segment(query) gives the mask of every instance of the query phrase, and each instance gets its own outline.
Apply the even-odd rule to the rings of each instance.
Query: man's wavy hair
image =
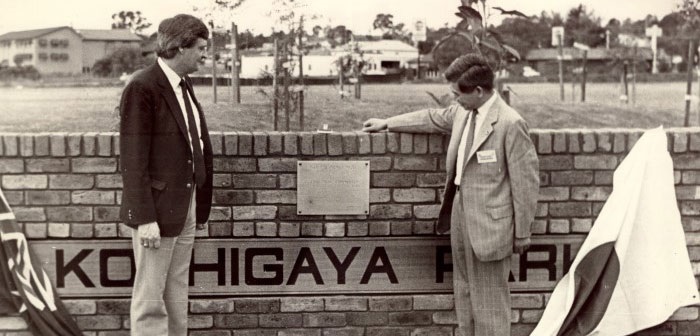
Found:
[[[180,48],[189,48],[193,46],[199,38],[208,39],[209,35],[209,31],[206,25],[199,19],[193,16],[186,14],[179,14],[173,17],[165,19],[159,24],[157,36],[157,47],[156,52],[158,56],[167,59],[173,58],[177,53]]]
[[[444,73],[445,78],[450,82],[457,83],[460,92],[465,93],[470,93],[478,86],[488,91],[493,89],[494,74],[486,58],[478,54],[472,54],[461,55],[451,63]]]

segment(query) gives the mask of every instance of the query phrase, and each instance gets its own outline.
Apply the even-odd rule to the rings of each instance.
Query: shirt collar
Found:
[[[176,89],[178,88],[182,79],[171,67],[167,65],[163,59],[159,57],[157,60],[158,63],[161,68],[166,76],[166,77],[173,88]]]
[[[494,91],[491,97],[479,107],[476,109],[479,111],[478,116],[483,116],[487,115],[491,107],[494,103],[496,99],[497,93]]]

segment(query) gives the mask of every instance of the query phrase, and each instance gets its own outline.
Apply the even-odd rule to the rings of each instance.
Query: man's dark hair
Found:
[[[159,24],[157,38],[157,44],[156,51],[158,56],[167,59],[173,58],[177,53],[179,48],[187,48],[192,47],[199,38],[208,39],[209,35],[209,31],[206,25],[199,19],[193,16],[186,14],[179,14],[173,17],[165,19]]]
[[[449,81],[457,84],[461,93],[470,93],[478,86],[488,91],[493,89],[494,74],[485,57],[477,54],[467,54],[459,57],[453,61],[444,73],[445,78]]]

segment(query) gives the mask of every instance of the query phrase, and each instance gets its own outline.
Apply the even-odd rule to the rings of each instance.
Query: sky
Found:
[[[71,26],[77,29],[110,29],[112,21],[111,15],[122,10],[138,10],[153,24],[145,33],[153,33],[161,20],[179,13],[189,13],[201,17],[215,0],[22,0],[0,0],[0,34],[13,31],[64,26]],[[456,24],[459,19],[453,14],[461,1],[456,0],[294,0],[301,4],[294,12],[308,17],[317,16],[311,23],[323,26],[343,24],[357,34],[370,34],[374,19],[378,13],[392,14],[394,23],[405,23],[409,28],[418,20],[424,21],[428,27],[433,28]],[[497,6],[509,10],[516,9],[528,15],[539,15],[542,11],[560,13],[564,18],[570,9],[582,3],[605,23],[611,18],[640,20],[650,13],[660,18],[676,10],[681,0],[486,0],[489,7]],[[230,14],[217,13],[216,22],[229,28],[231,19],[238,25],[238,32],[248,29],[256,33],[269,34],[276,23],[275,14],[270,12],[278,0],[245,0],[244,4]],[[503,18],[494,14],[487,22],[498,23]]]

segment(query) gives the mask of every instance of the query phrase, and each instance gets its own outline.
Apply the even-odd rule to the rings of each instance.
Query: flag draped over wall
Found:
[[[531,336],[626,335],[660,324],[669,318],[678,308],[700,302],[698,291],[689,258],[674,189],[673,163],[667,149],[667,139],[662,127],[644,133],[632,150],[614,173],[613,190],[567,273],[556,286],[540,321]]]
[[[19,313],[23,316],[33,334],[50,336],[55,335],[82,335],[81,331],[62,303],[47,275],[31,251],[24,235],[18,228],[13,214],[1,190],[0,191],[0,315]]]

